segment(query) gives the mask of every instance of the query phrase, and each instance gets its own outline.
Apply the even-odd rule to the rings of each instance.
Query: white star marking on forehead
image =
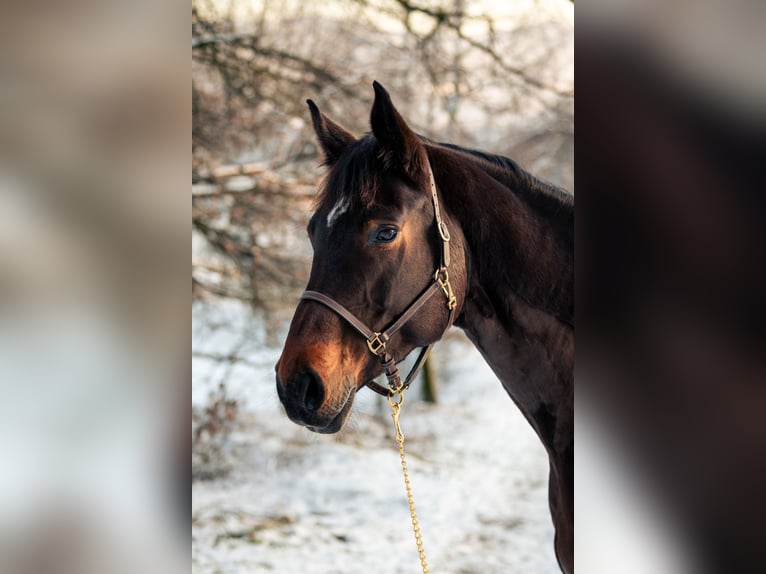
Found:
[[[328,228],[332,228],[334,224],[341,215],[346,212],[350,205],[349,199],[345,197],[339,200],[329,213],[327,217],[327,224]]]

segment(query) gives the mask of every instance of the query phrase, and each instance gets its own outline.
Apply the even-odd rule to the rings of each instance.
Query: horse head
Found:
[[[444,225],[451,235],[451,260],[444,264],[444,235],[436,224],[439,203],[431,189],[432,169],[425,142],[408,125],[395,108],[386,90],[376,82],[370,133],[358,139],[321,113],[313,101],[308,101],[314,127],[328,171],[320,187],[307,229],[314,252],[307,291],[320,293],[338,303],[372,331],[379,334],[400,317],[434,282],[435,270],[449,271],[458,313],[462,305],[466,279],[463,239],[457,223],[444,213]],[[333,433],[341,429],[349,416],[356,392],[383,371],[383,365],[363,336],[334,309],[310,299],[302,299],[295,312],[281,356],[276,365],[277,392],[290,419],[316,432]],[[429,297],[386,343],[386,353],[400,361],[415,348],[428,345],[439,339],[454,317],[442,296]]]

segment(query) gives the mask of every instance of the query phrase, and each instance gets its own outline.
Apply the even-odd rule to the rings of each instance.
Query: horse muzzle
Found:
[[[314,432],[328,434],[338,432],[344,425],[350,414],[355,394],[352,389],[346,389],[337,400],[328,399],[328,391],[325,383],[317,372],[310,368],[300,370],[290,377],[280,378],[279,364],[277,364],[276,386],[278,395],[288,417],[292,421],[309,429]]]

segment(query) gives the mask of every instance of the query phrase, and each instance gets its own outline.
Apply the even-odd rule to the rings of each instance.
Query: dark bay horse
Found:
[[[574,358],[573,197],[529,175],[509,159],[432,141],[414,133],[394,107],[388,93],[376,81],[370,133],[358,139],[328,118],[309,100],[313,123],[328,169],[307,229],[315,252],[307,290],[295,312],[276,372],[278,394],[290,419],[318,433],[336,433],[347,421],[356,392],[385,370],[391,382],[396,363],[418,347],[425,347],[438,340],[452,323],[465,330],[544,444],[550,460],[549,503],[555,529],[555,551],[563,572],[573,573],[573,364]]]

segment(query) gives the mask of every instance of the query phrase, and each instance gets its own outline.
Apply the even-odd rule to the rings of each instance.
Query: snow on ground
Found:
[[[264,572],[320,574],[371,573],[390,574],[419,572],[419,561],[412,533],[399,459],[388,408],[383,399],[368,390],[360,390],[349,427],[337,435],[317,435],[290,422],[281,411],[275,389],[273,366],[281,350],[271,343],[281,341],[285,331],[269,341],[245,308],[232,304],[194,308],[194,350],[198,353],[232,353],[248,359],[229,368],[199,356],[194,359],[193,401],[199,405],[222,378],[242,404],[241,426],[231,439],[232,470],[226,478],[194,482],[192,494],[193,526],[193,573],[228,574]],[[458,330],[453,329],[434,351],[440,394],[438,405],[429,405],[415,399],[419,389],[411,388],[402,408],[402,428],[405,435],[411,480],[430,570],[442,574],[499,573],[551,574],[559,572],[553,550],[553,532],[547,504],[547,457],[533,432],[478,353]],[[211,315],[215,317],[216,329],[209,329]]]

